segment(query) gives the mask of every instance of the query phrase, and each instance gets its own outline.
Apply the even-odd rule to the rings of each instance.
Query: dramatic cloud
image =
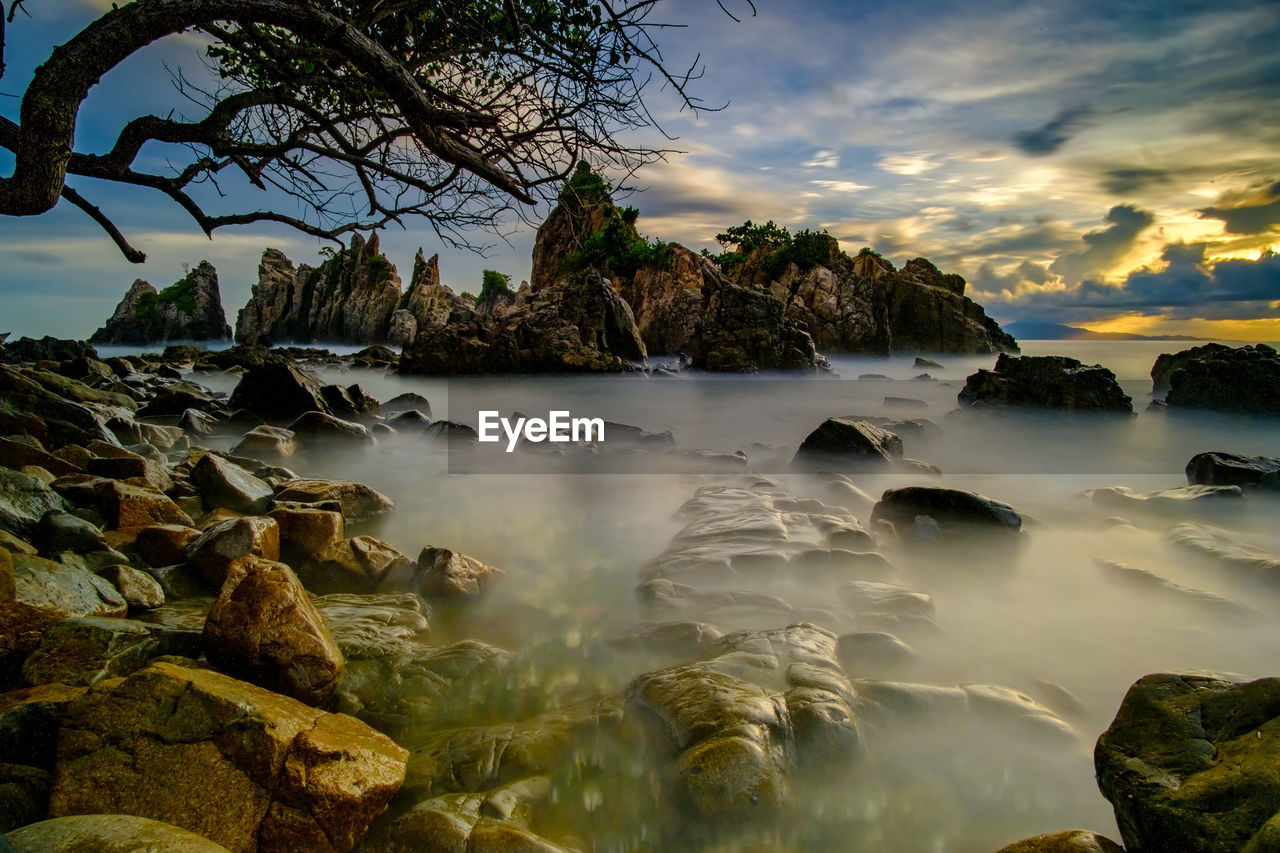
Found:
[[[1199,212],[1203,217],[1221,220],[1227,232],[1235,234],[1259,234],[1273,230],[1280,225],[1280,181],[1269,186],[1261,193],[1262,201],[1257,203],[1246,203],[1233,207],[1212,207],[1203,209]]]
[[[1062,110],[1054,119],[1037,128],[1016,133],[1013,138],[1017,147],[1027,154],[1034,156],[1043,156],[1057,152],[1068,140],[1086,125],[1092,111],[1086,106],[1077,106]]]
[[[1079,251],[1062,255],[1051,265],[1050,270],[1059,275],[1069,284],[1078,283],[1087,277],[1110,272],[1126,255],[1132,248],[1139,234],[1154,222],[1153,215],[1130,205],[1119,205],[1111,208],[1104,220],[1110,225],[1105,229],[1088,233],[1082,237],[1086,247]]]

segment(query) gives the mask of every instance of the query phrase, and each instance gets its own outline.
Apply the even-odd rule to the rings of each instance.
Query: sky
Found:
[[[850,253],[868,245],[898,263],[921,255],[969,280],[968,293],[1001,322],[1065,323],[1101,331],[1194,335],[1240,340],[1280,340],[1280,4],[1273,0],[1050,0],[1031,2],[757,0],[755,16],[743,0],[724,0],[741,22],[728,18],[713,0],[662,0],[655,17],[689,26],[661,32],[661,46],[673,67],[700,56],[706,72],[694,91],[718,110],[692,115],[655,87],[649,101],[677,152],[639,172],[627,203],[639,207],[642,233],[698,248],[716,248],[714,234],[747,219],[830,231]],[[163,287],[204,258],[216,265],[229,321],[248,297],[263,248],[278,247],[297,263],[317,263],[320,241],[282,227],[257,225],[219,231],[209,241],[182,212],[156,193],[72,178],[68,182],[104,209],[150,260],[142,266],[127,263],[97,226],[65,202],[40,217],[0,217],[0,332],[85,337],[106,318],[135,277]],[[201,73],[201,40],[190,34],[156,43],[104,77],[81,110],[76,149],[105,151],[127,119],[146,112],[201,114],[175,92],[168,69]],[[17,120],[21,92],[37,64],[109,4],[100,0],[30,0],[9,31],[8,70],[0,82],[0,113]],[[383,248],[405,277],[417,247],[440,254],[442,279],[457,290],[477,291],[485,267],[527,278],[533,231],[513,223],[514,233],[481,256],[443,246],[431,231],[384,230]],[[156,145],[143,151],[152,166],[163,166],[170,153]],[[12,158],[0,151],[0,175],[12,172]]]

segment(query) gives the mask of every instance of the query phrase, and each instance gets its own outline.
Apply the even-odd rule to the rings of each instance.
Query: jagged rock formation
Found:
[[[992,371],[980,370],[967,378],[965,386],[958,395],[958,403],[971,408],[1018,407],[1064,410],[1132,413],[1132,401],[1124,392],[1111,371],[1099,365],[1084,365],[1078,360],[1062,356],[1012,356],[1001,353]]]
[[[426,260],[421,248],[416,255],[410,287],[391,316],[387,342],[391,346],[403,348],[414,341],[420,331],[438,331],[451,322],[466,323],[475,312],[474,303],[458,295],[440,282],[437,254]]]
[[[259,281],[253,286],[250,300],[237,315],[236,340],[241,343],[318,342],[322,341],[355,344],[378,344],[386,342],[392,314],[399,306],[401,298],[400,280],[395,268],[381,253],[378,237],[375,233],[367,242],[359,235],[353,236],[351,246],[335,254],[317,268],[303,265],[296,268],[283,253],[272,248],[264,252],[259,268]]]
[[[574,177],[585,189],[567,191],[539,231],[534,250],[532,287],[536,291],[567,269],[589,263],[600,267],[631,306],[649,351],[656,354],[688,353],[694,366],[712,370],[813,367],[814,349],[826,352],[920,352],[987,353],[1017,350],[1016,342],[985,314],[981,306],[964,296],[965,279],[942,273],[923,257],[910,261],[900,270],[871,251],[848,257],[830,235],[806,233],[804,251],[791,253],[783,246],[764,246],[742,254],[721,267],[679,245],[655,246],[638,235],[632,213],[614,207],[605,188]]]
[[[230,339],[232,334],[222,306],[215,267],[206,261],[202,262],[182,279],[159,292],[149,283],[141,279],[135,280],[111,316],[89,339],[91,344],[150,344],[181,340],[203,341]]]

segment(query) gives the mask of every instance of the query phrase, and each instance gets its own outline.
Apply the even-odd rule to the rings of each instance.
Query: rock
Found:
[[[260,558],[267,561],[277,561],[280,555],[279,527],[273,519],[265,517],[244,517],[225,520],[209,527],[186,547],[185,556],[201,573],[207,582],[216,587],[222,587],[230,570],[235,564],[248,558]]]
[[[993,728],[1003,738],[1027,740],[1042,748],[1077,750],[1080,744],[1075,731],[1054,712],[1021,692],[1005,686],[992,684],[964,684],[957,686],[947,686],[857,679],[853,682],[859,695],[858,712],[870,723],[878,727],[911,724],[924,725],[934,729],[944,726],[952,729],[975,724],[989,732]]]
[[[512,803],[521,804],[519,790],[549,788],[549,781],[544,778],[539,782],[533,779],[481,794],[457,794],[433,798],[417,804],[385,825],[377,828],[361,846],[362,853],[402,853],[407,850],[422,853],[452,853],[456,851],[491,851],[505,853],[569,853],[566,849],[528,830],[520,816],[512,816]],[[547,792],[537,790],[539,798],[545,798]]]
[[[150,660],[161,655],[182,650],[166,648],[146,624],[126,619],[97,617],[67,618],[53,626],[23,664],[22,677],[27,684],[36,685],[54,682],[78,686],[89,686],[103,679],[127,675],[142,667]],[[198,648],[185,650],[198,653]]]
[[[134,543],[136,551],[148,565],[155,567],[172,565],[186,559],[186,547],[201,535],[199,530],[187,525],[163,524],[147,526],[138,530]]]
[[[1244,487],[1259,487],[1267,489],[1280,489],[1280,457],[1244,456],[1223,452],[1207,452],[1196,454],[1186,465],[1186,475],[1189,485],[1232,485]]]
[[[386,543],[369,536],[362,536],[335,542],[314,553],[298,570],[298,577],[309,592],[320,595],[335,593],[373,593],[386,575],[412,575],[417,567],[406,556]]]
[[[792,464],[806,468],[823,467],[854,468],[870,470],[884,469],[902,458],[902,441],[897,435],[864,421],[855,421],[842,418],[828,418],[825,422],[807,436],[797,451]]]
[[[384,736],[351,717],[327,713],[197,665],[158,660],[122,681],[104,681],[68,707],[58,748],[58,768],[50,802],[50,815],[126,813],[173,823],[236,851],[300,849],[322,851],[349,851],[403,783],[407,753]]]
[[[451,443],[459,442],[466,443],[472,443],[478,440],[476,430],[469,425],[445,420],[437,420],[427,424],[423,431],[423,436],[430,439],[447,441]]]
[[[856,677],[875,676],[887,670],[893,670],[916,663],[921,657],[913,648],[893,634],[882,632],[860,632],[843,635],[838,639],[838,655],[842,668]]]
[[[88,342],[95,343],[147,345],[175,340],[223,340],[231,338],[231,330],[226,321],[221,303],[216,271],[207,261],[203,261],[182,279],[158,293],[152,285],[140,279],[135,281],[104,325],[94,333]]]
[[[873,509],[872,522],[886,520],[897,526],[908,527],[920,516],[927,516],[935,521],[946,534],[966,531],[1019,533],[1023,519],[1011,506],[972,492],[933,487],[905,487],[885,491]]]
[[[247,514],[256,514],[265,511],[270,503],[273,495],[273,488],[243,468],[212,453],[205,453],[191,470],[190,480],[200,492],[204,505],[207,509],[224,508]]]
[[[420,554],[418,560],[418,575],[414,583],[418,592],[426,598],[472,598],[480,595],[489,584],[505,573],[502,570],[484,563],[474,558],[445,548],[427,547]]]
[[[293,455],[297,448],[296,436],[291,430],[264,425],[255,427],[244,434],[230,450],[234,454],[268,457],[288,457]]]
[[[423,431],[433,423],[430,417],[418,410],[406,410],[394,414],[387,418],[386,425],[397,431],[402,431],[416,430]]]
[[[304,414],[290,424],[289,429],[302,440],[303,444],[328,445],[369,445],[374,443],[373,435],[367,427],[320,412],[309,412]]]
[[[126,456],[120,456],[91,459],[86,469],[88,473],[109,479],[125,481],[152,489],[158,492],[167,492],[173,488],[173,482],[163,465],[151,459],[132,453]]]
[[[86,406],[72,400],[57,391],[49,390],[22,371],[5,365],[0,365],[0,398],[5,402],[0,407],[0,433],[11,435],[29,435],[39,440],[45,448],[54,451],[68,444],[86,445],[97,439],[117,444],[116,437],[106,428],[103,418]]]
[[[96,488],[98,508],[110,529],[126,533],[137,532],[146,527],[156,525],[172,524],[192,526],[192,519],[163,493],[145,487],[132,485],[118,481],[107,481]]]
[[[401,301],[401,282],[394,266],[381,254],[378,236],[374,234],[367,241],[359,234],[353,235],[351,245],[326,260],[316,269],[303,265],[296,268],[279,250],[266,249],[260,261],[258,282],[253,285],[251,298],[237,316],[236,339],[239,343],[305,342],[330,341],[351,344],[380,344],[387,341],[391,317]]]
[[[1260,415],[1280,415],[1280,356],[1273,347],[1264,344],[1216,349],[1202,348],[1191,358],[1184,352],[1168,373],[1169,390],[1165,400],[1171,409],[1198,409]]]
[[[25,336],[16,341],[0,341],[0,363],[12,364],[45,361],[65,361],[80,358],[97,358],[98,354],[94,347],[83,341],[53,338],[49,335],[37,340]]]
[[[1211,592],[1182,585],[1147,570],[1112,561],[1095,558],[1094,563],[1110,577],[1133,585],[1149,592],[1163,593],[1169,596],[1212,608],[1237,617],[1249,615],[1255,613],[1252,609],[1243,604]]]
[[[364,484],[351,481],[344,481],[297,478],[283,482],[276,491],[275,498],[277,502],[292,501],[304,503],[320,503],[328,501],[336,501],[341,505],[344,518],[348,521],[369,519],[389,512],[395,507],[392,501]]]
[[[0,693],[0,752],[9,761],[49,770],[54,768],[56,741],[63,709],[67,703],[85,693],[85,688],[52,683]]]
[[[431,408],[428,399],[414,392],[405,392],[386,401],[381,404],[382,411],[394,412],[415,410],[429,417],[431,413]]]
[[[52,775],[42,769],[4,762],[0,767],[0,833],[6,833],[25,825],[42,820],[47,812],[48,797],[52,782]],[[13,851],[12,846],[5,844],[2,849]]]
[[[188,433],[199,436],[206,436],[216,432],[222,421],[213,416],[194,408],[186,408],[180,416],[176,426]]]
[[[203,633],[205,653],[214,665],[250,681],[315,706],[323,705],[336,688],[343,672],[344,658],[329,630],[295,573],[286,565],[266,559],[246,559],[233,564],[206,621]]]
[[[82,472],[82,467],[45,451],[37,439],[26,435],[10,437],[0,437],[0,466],[16,470],[29,466],[37,466],[59,476],[65,474]]]
[[[232,408],[246,410],[269,421],[289,421],[307,412],[331,413],[323,395],[323,384],[318,380],[295,365],[282,360],[274,360],[249,369],[241,378],[228,401]]]
[[[225,847],[193,833],[167,823],[129,815],[108,815],[95,814],[60,817],[30,824],[12,832],[8,837],[15,853],[82,853],[87,850],[96,853],[137,853],[141,851],[165,851],[169,853],[230,853]]]
[[[1175,353],[1166,353],[1159,355],[1154,363],[1150,374],[1153,382],[1152,394],[1158,397],[1167,393],[1170,387],[1170,378],[1173,371],[1201,358],[1206,358],[1229,351],[1230,347],[1217,343],[1208,343]]]
[[[44,483],[32,476],[7,468],[0,468],[0,528],[22,538],[33,537],[39,523],[48,512],[63,511],[68,508],[66,501]]]
[[[345,387],[338,385],[327,385],[323,387],[322,394],[333,415],[344,417],[355,417],[374,416],[380,414],[380,404],[357,383]]]
[[[1106,837],[1087,830],[1071,830],[1062,832],[1035,836],[1003,847],[996,853],[1125,853],[1124,849]]]
[[[98,575],[111,583],[125,600],[130,611],[140,611],[149,610],[162,606],[165,602],[164,591],[158,582],[145,572],[126,565],[111,565],[99,571]]]
[[[109,551],[110,548],[102,531],[94,524],[70,513],[59,510],[50,510],[38,523],[33,535],[33,540],[46,555],[53,555],[65,551],[70,551],[80,554]]]
[[[886,396],[883,401],[884,406],[894,408],[919,409],[925,409],[929,408],[928,404],[921,400],[913,398],[906,398],[894,396]]]
[[[958,397],[961,406],[989,408],[1007,406],[1076,411],[1118,412],[1132,413],[1132,401],[1122,390],[1111,371],[1097,365],[1084,365],[1077,360],[1061,356],[1027,356],[1017,357],[1002,353],[997,360],[994,371],[980,370],[969,377]]]
[[[1086,490],[1081,496],[1105,507],[1122,510],[1139,508],[1159,511],[1190,512],[1227,508],[1244,497],[1241,486],[1185,486],[1153,491],[1143,494],[1123,486],[1116,486]]]
[[[181,417],[187,410],[194,410],[207,414],[224,412],[225,403],[220,399],[213,397],[205,387],[188,382],[175,382],[154,389],[154,394],[139,413],[146,416]]]
[[[1167,530],[1166,537],[1173,543],[1229,568],[1241,569],[1268,578],[1280,572],[1280,554],[1273,553],[1237,540],[1229,531],[1202,524],[1182,523]]]
[[[1100,736],[1094,754],[1099,789],[1112,804],[1125,848],[1132,851],[1272,849],[1260,842],[1266,826],[1280,810],[1280,782],[1273,772],[1280,743],[1280,679],[1269,678],[1241,684],[1206,675],[1153,674],[1143,677],[1129,689],[1110,727]]]
[[[280,528],[281,559],[291,566],[302,566],[313,555],[344,539],[345,531],[343,515],[339,512],[316,509],[279,507],[270,511],[267,515],[276,521]]]
[[[945,369],[941,363],[927,358],[920,357],[916,357],[913,363],[913,369]]]

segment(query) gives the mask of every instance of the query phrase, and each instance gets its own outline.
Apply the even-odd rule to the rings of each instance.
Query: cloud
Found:
[[[814,180],[809,183],[817,186],[837,192],[846,193],[852,193],[871,188],[869,186],[850,181],[836,180]]]
[[[1086,247],[1078,251],[1061,255],[1050,267],[1051,271],[1059,275],[1069,284],[1075,284],[1089,277],[1108,273],[1128,254],[1140,233],[1154,222],[1154,215],[1130,205],[1118,205],[1111,208],[1105,219],[1109,227],[1099,231],[1090,232],[1081,237]]]
[[[880,158],[876,165],[883,171],[906,176],[913,176],[938,168],[941,164],[922,152],[905,152],[897,154],[889,154]]]
[[[1273,230],[1280,222],[1280,181],[1267,187],[1260,193],[1262,201],[1253,203],[1243,203],[1238,206],[1205,208],[1199,211],[1201,217],[1221,220],[1224,224],[1224,228],[1228,233],[1249,235],[1260,234]]]
[[[1016,146],[1025,153],[1034,156],[1043,156],[1057,152],[1067,141],[1087,124],[1092,111],[1088,106],[1076,106],[1061,110],[1054,119],[1035,129],[1020,131],[1014,135],[1013,140]]]
[[[835,168],[839,166],[839,157],[836,151],[829,150],[818,150],[811,159],[802,163],[803,166],[813,168]]]

